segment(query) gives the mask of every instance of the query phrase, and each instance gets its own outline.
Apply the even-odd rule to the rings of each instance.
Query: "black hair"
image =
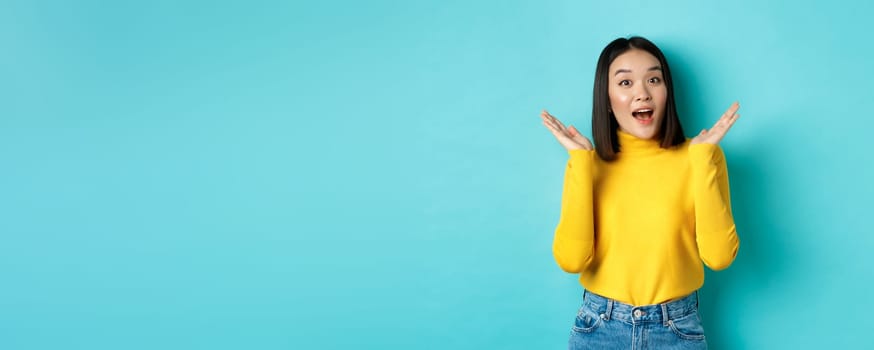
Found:
[[[661,65],[663,78],[667,91],[664,120],[656,137],[659,138],[661,148],[668,148],[685,143],[685,137],[680,123],[674,98],[673,83],[667,61],[661,50],[652,42],[642,37],[634,36],[627,38],[618,38],[607,45],[601,53],[596,68],[593,92],[592,130],[595,148],[600,158],[606,161],[612,161],[617,158],[617,154],[620,150],[617,133],[618,125],[610,107],[609,89],[609,67],[618,56],[632,49],[641,49],[655,56]]]

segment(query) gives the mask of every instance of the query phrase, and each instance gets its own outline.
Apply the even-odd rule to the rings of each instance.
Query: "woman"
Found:
[[[692,139],[685,139],[677,113],[670,70],[663,54],[652,42],[640,37],[614,39],[602,52],[596,68],[592,124],[594,145],[573,126],[567,127],[545,110],[541,114],[542,122],[570,154],[565,173],[560,219],[554,235],[553,254],[558,266],[570,273],[579,273],[583,291],[583,302],[572,329],[569,349],[706,349],[707,345],[698,313],[698,289],[703,285],[704,273],[702,263],[713,270],[726,269],[736,257],[739,242],[731,213],[728,177],[724,156],[718,144],[738,118],[738,104],[734,102],[711,129],[702,131]]]

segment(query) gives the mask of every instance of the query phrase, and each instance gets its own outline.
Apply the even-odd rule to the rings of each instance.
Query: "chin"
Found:
[[[641,138],[649,139],[653,139],[657,137],[658,134],[658,130],[646,130],[641,133]]]

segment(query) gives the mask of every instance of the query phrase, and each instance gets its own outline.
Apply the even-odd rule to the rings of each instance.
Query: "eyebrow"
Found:
[[[614,74],[614,76],[619,74],[622,73],[631,73],[631,70],[627,69],[618,69]],[[650,67],[647,71],[662,71],[662,67],[660,66],[652,66],[654,67]]]

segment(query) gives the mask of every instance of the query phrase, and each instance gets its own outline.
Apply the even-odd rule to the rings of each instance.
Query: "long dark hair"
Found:
[[[657,58],[662,68],[662,72],[667,91],[665,118],[657,135],[661,148],[669,148],[685,142],[685,137],[680,123],[674,98],[673,83],[669,67],[666,59],[661,50],[652,42],[642,37],[634,36],[629,38],[618,38],[607,45],[601,53],[596,68],[593,92],[592,128],[595,147],[596,151],[600,158],[606,161],[611,161],[615,160],[620,149],[617,135],[618,123],[610,108],[609,87],[609,66],[620,55],[632,49],[640,49],[648,52]]]

